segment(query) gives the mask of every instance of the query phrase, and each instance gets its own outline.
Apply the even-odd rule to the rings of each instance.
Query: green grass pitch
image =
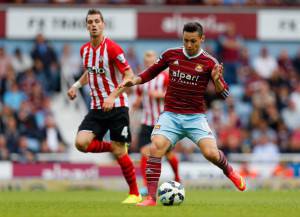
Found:
[[[300,193],[299,189],[294,191],[258,191],[238,192],[229,190],[207,191],[187,189],[186,194],[186,199],[183,204],[179,206],[167,207],[160,205],[156,207],[137,207],[133,205],[123,205],[120,203],[126,196],[126,192],[104,191],[81,191],[59,192],[0,192],[0,217],[157,217],[163,217],[167,216],[178,217],[249,217],[296,217],[300,216]]]

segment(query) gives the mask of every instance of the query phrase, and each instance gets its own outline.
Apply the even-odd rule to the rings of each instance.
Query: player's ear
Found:
[[[202,35],[201,38],[201,43],[204,42],[205,38],[205,35]]]

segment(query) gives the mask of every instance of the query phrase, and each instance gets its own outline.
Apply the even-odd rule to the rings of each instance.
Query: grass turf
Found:
[[[196,217],[266,217],[280,217],[285,216],[289,217],[300,216],[300,190],[290,191],[251,191],[247,192],[225,191],[210,191],[190,190],[188,189],[186,193],[186,199],[181,206],[165,207],[161,205],[154,207],[137,207],[133,205],[123,205],[119,203],[126,197],[126,192],[102,191],[83,191],[61,192],[0,192],[0,217],[97,217],[163,217],[167,216],[178,217],[187,217],[191,216]]]

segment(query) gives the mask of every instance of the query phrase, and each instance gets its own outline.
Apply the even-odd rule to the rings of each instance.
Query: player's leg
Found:
[[[147,183],[148,195],[149,195],[147,199],[136,205],[143,206],[155,206],[156,204],[156,196],[158,185],[159,180],[161,172],[161,160],[170,146],[171,145],[171,141],[166,138],[165,136],[161,135],[153,135],[152,140],[152,142],[150,146],[150,153],[149,157],[147,161],[146,170],[146,175]]]
[[[112,150],[112,146],[110,142],[98,140],[93,132],[84,131],[80,131],[77,135],[75,144],[77,149],[82,152],[89,152],[96,153],[107,152],[111,152]]]
[[[168,161],[171,166],[172,169],[174,173],[175,178],[174,176],[175,181],[180,182],[181,180],[180,181],[179,170],[179,161],[174,151],[172,150],[171,150],[166,153],[166,157]]]
[[[244,191],[246,189],[246,185],[245,181],[242,176],[240,176],[237,172],[233,170],[232,166],[228,163],[228,161],[226,157],[221,150],[218,149],[215,139],[209,138],[202,138],[198,143],[198,145],[206,159],[210,161],[221,169],[222,169],[224,174],[231,180],[240,191]]]
[[[127,148],[125,143],[124,142],[120,142],[112,141],[112,152],[117,160],[119,165],[120,165],[123,175],[129,187],[129,196],[125,201],[124,199],[123,203],[137,203],[141,201],[141,197],[139,194],[137,183],[136,179],[135,168],[132,161],[127,152]]]
[[[150,154],[151,135],[153,128],[153,126],[150,126],[143,124],[142,123],[141,128],[138,137],[138,146],[140,150],[141,157],[140,162],[140,169],[143,181],[143,186],[140,190],[141,195],[144,196],[148,195],[147,185],[146,174],[146,165],[148,157]]]
[[[112,148],[110,142],[103,141],[98,139],[98,138],[102,138],[105,133],[107,130],[102,128],[99,124],[99,120],[98,122],[97,119],[99,115],[99,111],[94,111],[90,110],[80,125],[79,128],[76,138],[75,143],[77,149],[82,152],[91,152],[95,153],[106,152],[111,152]]]
[[[149,159],[148,157],[146,168],[146,173],[148,193],[149,194],[148,198],[144,201],[136,205],[143,206],[156,206],[156,196],[158,185],[159,180],[161,172],[161,160],[170,146],[175,144],[179,140],[181,136],[181,132],[180,127],[177,126],[178,121],[175,113],[165,112],[161,114],[157,123],[154,127],[152,134]]]
[[[189,138],[198,145],[205,158],[207,159],[220,168],[228,178],[230,178],[237,188],[242,191],[245,190],[246,186],[244,179],[240,175],[236,173],[228,162],[223,152],[219,150],[217,146],[215,137],[210,128],[207,122],[206,116],[203,114],[196,114],[194,115],[187,116],[185,120],[184,127]]]
[[[139,194],[136,178],[135,168],[132,161],[129,156],[127,152],[127,148],[126,144],[131,143],[131,134],[129,126],[129,117],[127,108],[116,108],[111,112],[112,116],[109,120],[109,125],[110,135],[112,142],[112,152],[116,158],[120,166],[125,179],[129,187],[129,197],[122,203],[135,203],[140,202],[142,198]]]
[[[146,172],[146,168],[148,157],[150,154],[150,144],[143,146],[140,150],[141,157],[140,160],[140,169],[143,183],[143,187],[139,189],[142,196],[146,196],[148,195],[147,184]]]

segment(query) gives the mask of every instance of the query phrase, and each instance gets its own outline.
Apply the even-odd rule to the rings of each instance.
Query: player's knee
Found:
[[[160,151],[162,149],[162,145],[158,142],[157,141],[153,141],[151,145],[150,146],[150,150],[155,151]]]
[[[168,148],[168,144],[162,140],[158,138],[154,138],[152,141],[152,143],[150,147],[150,153],[152,156],[161,157],[163,156]]]
[[[202,152],[204,156],[207,160],[212,161],[214,162],[218,160],[219,156],[219,153],[217,149],[212,148],[209,148],[202,150]]]
[[[113,152],[113,154],[117,159],[121,157],[127,153],[125,149],[121,150],[120,149],[116,150],[113,150],[112,154]]]
[[[118,158],[122,156],[127,153],[127,149],[125,144],[124,143],[114,142],[112,144],[112,152],[115,157]]]
[[[87,149],[89,142],[85,140],[78,138],[77,137],[75,144],[76,148],[81,152],[87,152]]]
[[[87,149],[85,144],[80,143],[76,143],[75,145],[78,151],[83,152],[87,152]]]

